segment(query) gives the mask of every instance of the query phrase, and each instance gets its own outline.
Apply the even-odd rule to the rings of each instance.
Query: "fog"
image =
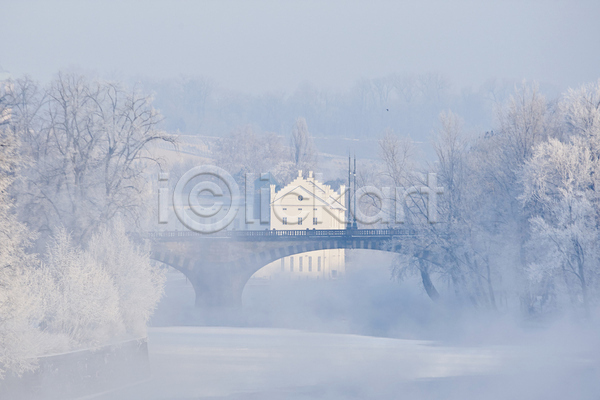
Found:
[[[600,389],[598,357],[600,350],[596,325],[581,325],[569,319],[524,322],[510,315],[490,315],[486,312],[462,314],[456,307],[436,307],[418,287],[418,280],[400,283],[390,280],[387,268],[391,256],[379,252],[354,250],[345,280],[327,284],[315,282],[274,281],[267,285],[251,281],[245,288],[243,313],[220,310],[219,319],[193,308],[193,289],[181,274],[172,271],[167,282],[166,293],[151,322],[149,333],[153,374],[152,381],[98,398],[120,398],[335,399],[373,398],[448,399],[480,398],[489,399],[521,398],[558,399],[566,398],[593,399]]]
[[[320,87],[344,89],[361,77],[373,78],[394,73],[443,72],[458,88],[479,86],[489,79],[534,80],[555,85],[560,89],[596,79],[600,56],[593,50],[600,44],[595,16],[599,11],[597,2],[540,1],[522,2],[491,1],[483,3],[471,1],[369,2],[325,2],[309,1],[280,3],[274,1],[242,2],[238,1],[204,2],[185,1],[167,2],[135,2],[24,1],[4,3],[3,9],[5,17],[0,32],[5,39],[0,46],[0,65],[16,77],[25,73],[44,80],[51,78],[60,68],[73,67],[124,78],[134,77],[171,78],[179,75],[204,76],[229,89],[253,94],[294,90],[303,82]]]
[[[409,2],[305,1],[27,1],[0,4],[0,297],[0,398],[5,399],[566,399],[597,399],[600,394],[600,173],[600,2],[418,1]]]

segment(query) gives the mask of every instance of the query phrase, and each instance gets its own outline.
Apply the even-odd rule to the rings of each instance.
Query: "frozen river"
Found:
[[[95,397],[101,399],[358,399],[518,399],[598,399],[600,392],[598,360],[593,353],[548,349],[547,344],[536,346],[446,346],[430,342],[341,334],[316,333],[279,329],[207,327],[166,327],[149,330],[149,347],[152,377],[145,382]]]

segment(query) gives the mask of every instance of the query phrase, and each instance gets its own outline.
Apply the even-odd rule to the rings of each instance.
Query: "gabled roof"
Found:
[[[301,177],[298,177],[275,194],[274,198],[270,204],[273,204],[279,201],[288,194],[293,192],[300,193],[304,192],[313,197],[319,202],[321,206],[327,206],[334,209],[339,209],[346,210],[346,207],[338,200],[342,195],[340,193],[337,199],[331,195],[327,196],[327,192],[324,187],[325,185],[313,180],[308,180]],[[308,186],[314,190],[313,192],[305,187]],[[335,191],[331,190],[331,192],[336,193]]]

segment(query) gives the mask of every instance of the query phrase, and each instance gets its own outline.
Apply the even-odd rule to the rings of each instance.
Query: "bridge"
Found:
[[[418,231],[407,229],[378,229],[308,230],[223,231],[217,234],[206,234],[190,231],[174,231],[152,232],[145,236],[152,241],[152,258],[171,266],[184,274],[192,284],[195,290],[197,307],[232,307],[241,306],[242,291],[250,278],[254,273],[271,262],[284,257],[316,250],[329,249],[368,249],[393,252],[399,251],[402,241],[419,236]]]

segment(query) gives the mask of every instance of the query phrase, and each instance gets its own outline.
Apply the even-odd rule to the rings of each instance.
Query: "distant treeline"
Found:
[[[267,93],[259,95],[251,95],[223,90],[210,81],[199,78],[181,78],[161,81],[145,80],[142,85],[146,91],[154,93],[154,104],[165,118],[164,125],[167,130],[190,134],[222,136],[241,126],[252,125],[258,130],[283,135],[289,134],[297,118],[304,117],[314,137],[318,139],[323,137],[363,139],[379,137],[386,127],[418,141],[426,139],[434,128],[440,112],[449,109],[463,116],[467,126],[488,129],[492,126],[494,108],[503,103],[514,90],[515,82],[491,80],[480,87],[457,90],[447,78],[440,74],[429,73],[416,75],[392,75],[380,78],[359,80],[347,91],[335,91],[304,84],[292,93]],[[321,151],[332,151],[328,148]]]

